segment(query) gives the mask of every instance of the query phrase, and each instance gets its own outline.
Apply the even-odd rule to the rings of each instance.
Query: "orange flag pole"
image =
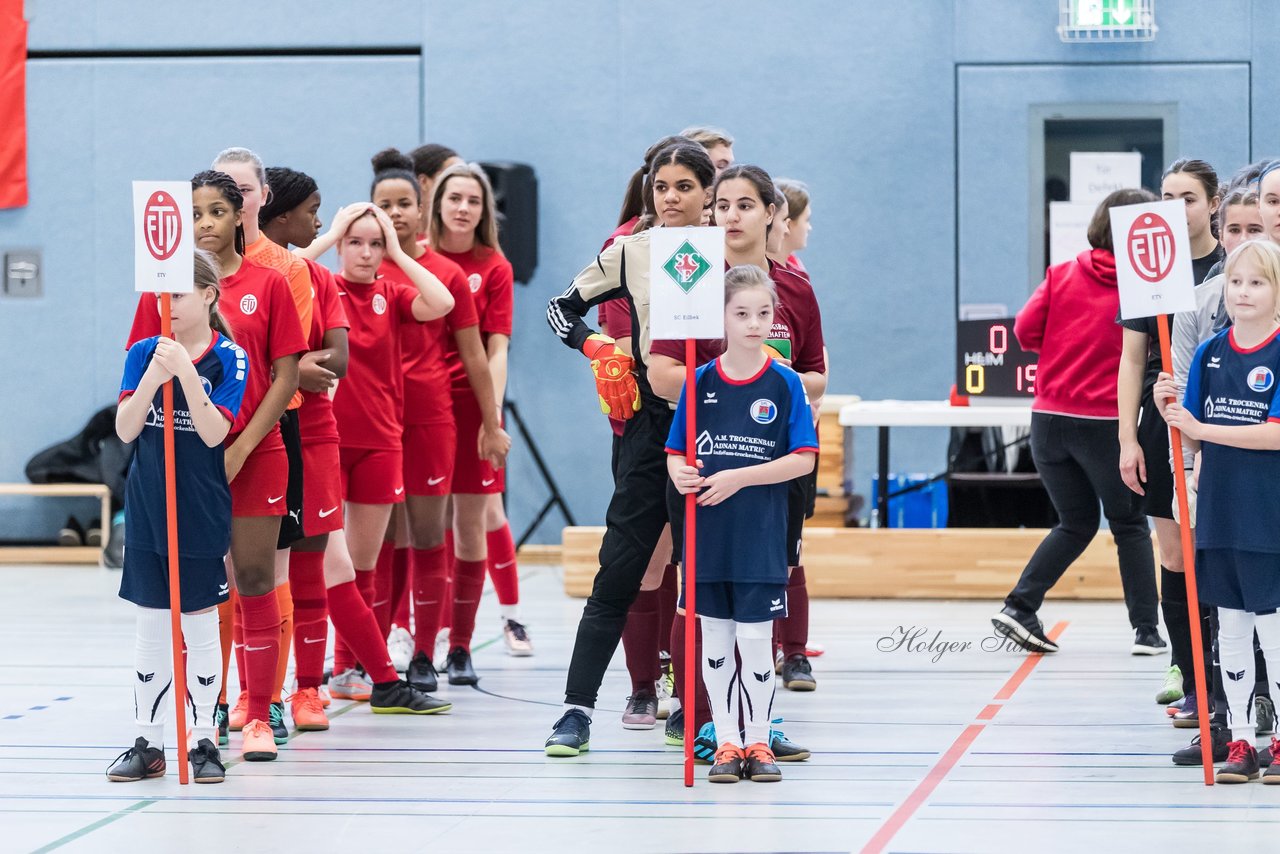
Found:
[[[1171,444],[1181,544],[1184,562],[1188,611],[1190,623],[1204,783],[1207,787],[1214,785],[1214,777],[1205,666],[1202,641],[1202,627],[1194,564],[1195,553],[1189,509],[1186,474],[1183,464],[1183,451],[1181,431],[1170,426]],[[1158,316],[1158,332],[1161,354],[1162,372],[1173,374],[1168,314],[1162,314]]]
[[[685,787],[692,787],[694,778],[694,744],[696,737],[696,682],[700,673],[700,662],[696,654],[697,617],[695,610],[696,546],[696,517],[697,493],[690,493],[685,496],[684,564],[685,650],[685,669],[684,684],[680,686],[682,704],[684,708],[684,745],[685,749],[684,780]],[[685,344],[685,369],[686,460],[688,465],[697,467],[696,402],[696,356],[695,339],[687,338]]]
[[[173,666],[173,683],[176,717],[179,775],[180,784],[185,785],[189,782],[187,755],[186,700],[187,694],[181,625],[181,611],[176,487],[173,377],[163,385],[165,483],[170,612]],[[171,294],[163,293],[160,300],[162,336],[172,337],[171,318]]]

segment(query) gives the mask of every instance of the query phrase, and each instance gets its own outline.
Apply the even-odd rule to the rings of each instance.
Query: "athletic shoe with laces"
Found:
[[[1156,696],[1157,703],[1166,705],[1182,698],[1184,694],[1182,687],[1183,677],[1179,666],[1171,665],[1166,672],[1163,684]]]
[[[719,749],[714,722],[707,722],[700,728],[694,743],[693,752],[695,760],[705,765],[713,762]]]
[[[328,709],[331,705],[331,698],[327,687],[322,685],[317,689],[321,704],[324,709]]]
[[[1185,698],[1183,707],[1172,716],[1172,724],[1175,728],[1190,729],[1199,728],[1198,698],[1194,695],[1189,695]],[[1211,701],[1208,708],[1211,716],[1214,711],[1213,705]]]
[[[460,646],[456,646],[449,652],[446,662],[445,671],[448,683],[452,685],[476,685],[479,680],[472,665],[470,651]]]
[[[438,673],[430,657],[424,651],[418,651],[413,656],[409,664],[405,677],[406,681],[418,690],[426,693],[430,693],[438,689]]]
[[[737,783],[742,779],[745,760],[745,755],[742,748],[734,744],[726,743],[718,747],[714,754],[714,760],[708,774],[708,781],[718,783]]]
[[[217,729],[218,746],[226,746],[229,742],[229,736],[228,719],[229,711],[228,704],[224,703],[220,703],[216,705],[215,716],[215,725]]]
[[[776,761],[805,761],[812,757],[811,751],[796,744],[788,739],[784,732],[774,726],[770,728],[770,748],[775,757]],[[776,725],[782,723],[782,718],[778,718],[771,721],[772,725]]]
[[[295,728],[299,731],[323,731],[330,729],[330,723],[324,710],[317,688],[305,688],[294,692],[290,697],[290,711]]]
[[[1178,750],[1172,754],[1172,763],[1178,766],[1202,766],[1201,740],[1199,735],[1195,735],[1189,745]],[[1220,725],[1211,725],[1212,762],[1217,763],[1226,762],[1228,757],[1228,745],[1231,740],[1231,732]]]
[[[1005,637],[1026,651],[1037,653],[1056,653],[1060,647],[1045,634],[1042,623],[1033,612],[1026,612],[1006,604],[1002,610],[992,617],[991,621],[996,633]]]
[[[627,698],[626,708],[622,715],[622,725],[624,729],[635,730],[651,730],[657,725],[657,715],[658,699],[655,693],[642,691]]]
[[[1216,782],[1222,784],[1244,783],[1259,777],[1259,768],[1257,752],[1253,745],[1243,740],[1238,740],[1228,743],[1228,757],[1226,763],[1217,771]]]
[[[1280,748],[1280,740],[1273,736],[1271,739],[1271,745],[1259,754],[1259,764],[1261,767],[1261,753],[1268,753],[1268,761],[1266,766],[1266,770],[1262,775],[1262,782],[1266,784],[1280,784],[1280,765],[1269,760],[1275,755],[1277,748]]]
[[[1273,736],[1273,744],[1258,752],[1258,758],[1259,766],[1263,768],[1269,768],[1273,763],[1273,749],[1275,746],[1275,740]]]
[[[117,757],[107,771],[106,776],[111,782],[132,782],[165,776],[166,770],[166,762],[162,748],[151,747],[145,738],[140,736],[135,739],[135,744]]]
[[[355,668],[351,668],[331,677],[329,684],[329,691],[332,697],[357,701],[367,701],[371,694],[371,686],[367,681],[364,675]]]
[[[393,668],[399,673],[406,672],[414,655],[414,641],[412,636],[405,628],[395,625],[391,630],[387,639],[387,648]]]
[[[503,636],[508,655],[515,657],[528,657],[534,654],[533,646],[526,627],[520,622],[509,619],[503,622]]]
[[[247,716],[248,698],[247,691],[242,691],[238,697],[236,702],[229,712],[228,719],[228,723],[230,731],[241,731],[245,724]]]
[[[225,779],[225,767],[222,762],[218,748],[209,739],[200,739],[196,746],[188,750],[188,759],[192,767],[192,781],[196,783],[222,783]]]
[[[776,763],[775,758],[768,746],[762,743],[756,743],[745,747],[746,761],[743,776],[750,779],[754,782],[776,782],[782,780],[782,774]]]
[[[788,657],[782,665],[780,677],[784,687],[789,690],[805,692],[814,691],[816,687],[816,681],[813,676],[811,666],[806,656],[802,653],[797,653]]]
[[[664,729],[664,743],[669,746],[683,747],[684,741],[684,713],[683,708],[678,708],[667,717]]]
[[[271,761],[277,758],[278,752],[276,743],[270,726],[264,721],[254,719],[246,723],[242,731],[242,759],[246,761]]]
[[[271,702],[269,708],[269,724],[275,743],[278,745],[286,743],[289,737],[288,729],[284,722],[284,707],[283,702]]]
[[[655,684],[655,692],[658,699],[658,705],[657,718],[662,721],[670,717],[673,695],[674,697],[674,675],[669,655],[665,655],[661,669],[662,674]]]
[[[451,710],[452,704],[434,697],[403,680],[399,680],[393,684],[380,688],[375,684],[369,701],[371,710],[374,714],[401,714],[424,715],[445,713]]]
[[[1158,655],[1167,650],[1167,642],[1161,637],[1156,626],[1144,626],[1135,629],[1135,639],[1131,649],[1131,655]]]
[[[558,757],[573,757],[589,750],[590,727],[591,719],[583,712],[577,708],[567,711],[553,726],[553,734],[546,740],[544,748],[547,756]]]
[[[1187,698],[1185,696],[1169,703],[1166,707],[1166,713],[1170,718],[1183,708],[1184,705]]]
[[[1275,735],[1276,713],[1272,699],[1264,695],[1255,696],[1254,717],[1256,724],[1256,735],[1261,736]]]

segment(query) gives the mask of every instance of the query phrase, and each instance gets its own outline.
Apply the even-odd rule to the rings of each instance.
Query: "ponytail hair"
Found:
[[[388,180],[404,180],[411,184],[418,204],[422,205],[422,189],[415,174],[413,160],[395,148],[389,148],[376,153],[371,159],[374,175],[370,190],[370,197],[372,198],[379,184]]]
[[[218,308],[221,293],[220,286],[221,271],[216,258],[211,252],[196,248],[194,252],[194,270],[193,283],[195,288],[201,290],[214,289],[214,298],[209,307],[209,326],[229,341],[233,339],[230,327]]]
[[[650,186],[649,179],[654,157],[660,152],[673,144],[692,141],[684,137],[675,135],[664,137],[651,145],[645,152],[643,164],[632,174],[625,191],[617,225],[621,226],[632,219],[644,216],[647,208],[646,199],[650,194]]]

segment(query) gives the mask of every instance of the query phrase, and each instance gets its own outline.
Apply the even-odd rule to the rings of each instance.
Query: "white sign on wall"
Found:
[[[1186,220],[1185,202],[1179,199],[1111,208],[1110,214],[1118,281],[1121,315],[1124,320],[1194,310],[1196,306],[1191,252]]]
[[[719,227],[660,228],[650,229],[650,327],[652,339],[719,339],[724,335],[724,276],[725,270],[724,229]]]
[[[1049,265],[1051,266],[1075,259],[1082,252],[1091,249],[1087,234],[1089,224],[1097,207],[1097,203],[1063,202],[1051,202],[1049,206]]]
[[[1141,187],[1142,154],[1136,152],[1071,152],[1070,157],[1070,201],[1097,204],[1115,190]]]
[[[192,219],[192,189],[189,181],[133,181],[135,265],[135,290],[139,292],[167,293],[189,293],[193,290],[194,272],[193,267],[194,233]]]

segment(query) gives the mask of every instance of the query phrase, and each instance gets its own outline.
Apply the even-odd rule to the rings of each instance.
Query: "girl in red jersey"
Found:
[[[483,373],[489,378],[494,394],[490,400],[478,392],[471,368],[474,357],[464,352],[465,337],[455,336],[456,346],[448,351],[453,409],[459,436],[451,485],[456,565],[447,668],[450,684],[474,684],[475,677],[470,660],[470,648],[486,562],[498,597],[504,639],[510,655],[529,656],[534,651],[520,616],[515,546],[501,501],[506,482],[501,468],[492,464],[469,438],[479,432],[482,437],[491,419],[500,423],[513,315],[513,269],[499,248],[494,195],[486,174],[477,164],[457,164],[440,173],[431,202],[428,239],[438,252],[461,267],[479,319],[477,343],[485,359]]]
[[[221,281],[223,313],[248,361],[244,401],[226,440],[225,463],[232,496],[232,523],[228,575],[236,590],[243,615],[243,641],[236,650],[246,712],[242,756],[251,762],[276,758],[276,742],[268,722],[280,642],[281,620],[275,589],[276,548],[290,469],[277,423],[298,385],[298,357],[307,349],[287,283],[280,274],[254,264],[243,257],[242,196],[235,182],[223,172],[205,171],[193,177],[193,220],[197,246],[216,255],[223,277]],[[153,307],[140,304],[130,342],[158,333],[159,321]]]
[[[432,198],[435,181],[442,171],[457,164],[464,162],[455,150],[442,144],[428,143],[411,150],[408,155],[412,163],[412,170],[415,174],[421,191],[421,198],[428,201]],[[428,228],[429,212],[424,205],[417,236],[420,242],[425,239]]]
[[[807,248],[808,238],[812,229],[810,195],[807,185],[798,180],[781,178],[776,182],[788,207],[787,216],[787,231],[782,243],[781,253],[787,265],[797,272],[808,274],[798,255],[799,252]]]
[[[422,326],[416,340],[408,339],[402,350],[406,387],[405,422],[405,509],[413,555],[413,599],[415,607],[414,653],[406,676],[411,684],[432,691],[439,680],[430,656],[442,618],[447,562],[445,547],[448,497],[458,460],[472,454],[499,470],[511,443],[503,428],[475,305],[476,292],[456,262],[416,240],[416,228],[421,219],[423,204],[407,158],[392,149],[376,155],[373,161],[376,172],[372,189],[373,202],[391,218],[402,251],[442,280],[455,299],[455,308],[442,320]],[[454,578],[454,598],[478,602],[485,571],[483,545],[478,556],[458,547]],[[475,684],[477,679],[469,662],[469,631],[465,646],[451,644],[448,673],[450,684]],[[481,403],[474,419],[459,423],[450,389],[451,382],[459,383]],[[404,275],[384,262],[381,274],[394,280]],[[454,654],[463,647],[465,659]],[[437,194],[444,181],[436,182]]]
[[[425,714],[443,710],[443,704],[399,679],[390,664],[386,644],[369,607],[359,591],[343,533],[342,488],[338,430],[330,394],[347,371],[349,325],[333,274],[313,261],[307,261],[316,290],[309,352],[302,356],[300,370],[304,401],[299,413],[306,476],[303,521],[306,538],[293,546],[290,559],[290,577],[296,612],[294,645],[298,688],[290,699],[295,724],[299,730],[320,730],[329,728],[319,693],[327,632],[326,603],[337,633],[365,666],[373,685],[367,696],[373,712]],[[311,246],[321,225],[316,216],[320,201],[319,189],[309,176],[286,168],[271,168],[266,171],[275,191],[273,201],[261,209],[262,230],[278,245]],[[348,220],[365,209],[345,213]]]

